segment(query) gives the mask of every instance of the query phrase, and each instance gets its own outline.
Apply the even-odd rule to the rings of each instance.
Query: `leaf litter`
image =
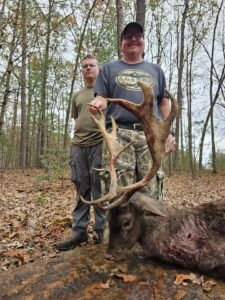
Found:
[[[39,169],[18,169],[1,171],[0,176],[0,237],[1,241],[0,246],[0,263],[1,271],[6,271],[14,269],[21,265],[36,261],[46,257],[54,257],[58,255],[55,245],[64,238],[70,235],[72,220],[71,216],[75,205],[75,197],[76,193],[74,187],[69,178],[69,169],[67,178],[62,186],[62,181],[56,179],[37,183],[37,179],[44,175],[44,171]],[[194,181],[189,173],[179,173],[165,179],[165,189],[164,202],[179,207],[189,207],[221,198],[225,197],[224,171],[214,175],[210,172],[200,173]],[[127,274],[126,270],[121,267],[118,272],[114,272],[106,282],[89,288],[86,292],[92,294],[92,290],[108,289],[113,283],[112,277],[116,276],[121,278],[125,282],[134,281],[136,276]],[[186,285],[190,282],[203,285],[202,286],[205,291],[210,291],[215,282],[207,281],[200,278],[194,278],[192,273],[182,277],[182,274],[177,276],[174,284]],[[93,217],[88,231],[90,241],[94,240],[93,225]]]

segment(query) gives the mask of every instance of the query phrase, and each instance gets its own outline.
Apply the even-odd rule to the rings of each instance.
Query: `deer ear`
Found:
[[[132,204],[134,206],[139,210],[145,213],[146,215],[151,214],[158,216],[161,216],[166,217],[166,216],[157,206],[154,200],[151,198],[142,193],[136,192],[130,199],[130,201]]]

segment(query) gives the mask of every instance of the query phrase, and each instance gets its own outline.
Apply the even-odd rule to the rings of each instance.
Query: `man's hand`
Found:
[[[105,110],[107,107],[107,99],[103,97],[99,96],[96,97],[96,98],[89,103],[89,108],[90,106],[89,111],[94,114],[95,114],[99,111]]]
[[[175,151],[176,147],[176,144],[175,137],[170,133],[168,137],[167,138],[165,148],[165,153],[168,154],[171,152]]]

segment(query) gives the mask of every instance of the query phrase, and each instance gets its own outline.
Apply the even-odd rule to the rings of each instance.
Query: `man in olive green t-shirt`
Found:
[[[72,117],[75,121],[75,127],[74,136],[72,140],[71,153],[71,180],[76,185],[77,193],[77,204],[73,212],[72,233],[70,238],[58,244],[57,248],[61,251],[65,251],[73,248],[77,246],[81,243],[87,241],[87,228],[90,218],[90,207],[81,201],[80,196],[81,196],[87,200],[93,200],[101,197],[100,180],[98,172],[92,169],[95,168],[101,168],[102,152],[102,136],[92,118],[87,104],[94,99],[93,89],[99,69],[97,60],[95,56],[91,54],[84,56],[82,63],[82,72],[85,82],[85,87],[76,93],[74,94],[72,102]],[[95,224],[94,229],[98,236],[97,243],[101,243],[103,236],[103,230],[105,218],[105,214],[100,207],[94,206],[95,218]]]

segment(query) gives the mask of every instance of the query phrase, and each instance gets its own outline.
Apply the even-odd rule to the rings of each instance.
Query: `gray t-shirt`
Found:
[[[122,98],[130,101],[134,103],[140,103],[143,99],[144,95],[141,89],[137,84],[137,82],[150,83],[153,87],[155,96],[154,107],[154,113],[157,118],[162,119],[158,106],[164,95],[164,91],[166,86],[166,82],[164,73],[158,65],[144,61],[137,64],[128,64],[119,59],[118,61],[107,63],[102,66],[98,75],[94,89],[94,93],[106,98]],[[106,125],[111,124],[110,116],[113,117],[118,125],[122,125],[138,123],[137,118],[130,112],[118,105],[114,104],[109,104],[107,108],[106,119]]]

